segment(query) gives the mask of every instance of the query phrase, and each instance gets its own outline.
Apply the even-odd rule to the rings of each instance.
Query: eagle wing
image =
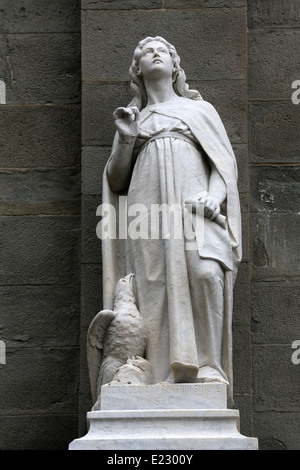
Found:
[[[87,337],[87,358],[89,374],[93,403],[95,403],[98,397],[97,388],[97,381],[102,361],[103,350],[103,346],[106,330],[116,314],[111,310],[102,310],[95,316],[90,325],[88,330]]]

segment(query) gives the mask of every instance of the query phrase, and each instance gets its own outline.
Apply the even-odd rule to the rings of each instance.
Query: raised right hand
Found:
[[[119,107],[114,111],[113,116],[115,121],[115,125],[118,132],[122,141],[126,141],[129,139],[133,139],[137,137],[139,131],[140,123],[140,115],[139,111],[137,107]]]

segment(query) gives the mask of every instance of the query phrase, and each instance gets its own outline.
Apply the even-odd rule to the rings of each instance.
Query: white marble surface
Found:
[[[218,409],[214,410],[201,409],[201,410],[111,410],[89,412],[87,416],[90,428],[87,435],[70,443],[69,450],[153,450],[157,449],[162,450],[258,450],[257,438],[251,438],[241,435],[238,430],[239,412],[235,410]]]
[[[231,327],[233,286],[241,256],[241,217],[237,178],[236,159],[220,116],[211,104],[203,100],[198,91],[189,89],[184,72],[180,66],[180,59],[174,46],[161,37],[147,37],[139,43],[135,50],[130,72],[134,97],[127,107],[118,107],[114,113],[116,132],[110,157],[105,167],[103,178],[103,207],[112,208],[105,217],[105,225],[111,236],[106,236],[104,231],[102,240],[103,282],[103,309],[114,310],[115,289],[120,279],[130,273],[135,273],[135,291],[138,309],[148,331],[145,359],[150,363],[152,370],[152,383],[170,382],[181,383],[207,383],[213,380],[229,383],[228,397],[232,402],[232,332]],[[162,207],[169,209],[171,218],[166,216],[167,231],[156,214]],[[94,350],[102,371],[105,352],[104,344]],[[91,382],[106,383],[110,381],[96,376],[99,368],[91,369]],[[186,229],[196,223],[200,216],[203,228],[188,234]],[[114,230],[117,221],[122,230],[121,234]],[[220,225],[220,216],[227,222]],[[187,205],[192,206],[188,215]]]
[[[251,438],[241,435],[239,431],[239,411],[226,408],[227,396],[227,387],[222,383],[202,384],[166,384],[151,385],[105,385],[101,387],[101,410],[89,412],[87,416],[89,427],[89,431],[86,436],[75,440],[69,446],[70,450],[149,450],[153,449],[184,450],[256,450],[258,446],[257,438]]]
[[[221,449],[240,450],[257,449],[257,439],[243,436],[239,431],[239,411],[226,408],[227,401],[232,404],[233,391],[232,372],[232,305],[233,287],[241,257],[241,217],[237,178],[236,160],[224,126],[215,108],[201,98],[197,91],[189,89],[176,49],[161,37],[149,37],[141,41],[135,51],[130,73],[134,97],[127,107],[117,108],[114,114],[116,132],[111,155],[104,170],[103,183],[103,205],[112,208],[106,219],[107,227],[115,227],[117,213],[119,226],[125,228],[126,233],[102,238],[103,282],[103,310],[95,318],[89,339],[89,370],[94,401],[102,407],[87,414],[89,429],[87,435],[72,442],[68,448],[92,450],[124,449],[213,450]],[[140,229],[152,227],[161,236],[140,237],[130,236],[132,225],[126,216],[142,204],[148,210],[161,204],[171,208],[175,206],[178,217],[165,238],[158,219],[152,220],[151,211],[142,217]],[[185,232],[187,217],[186,201],[190,201],[192,222],[196,224],[198,215],[203,219],[203,234],[195,228],[193,250]],[[126,365],[130,356],[141,356],[149,364],[150,374],[137,378]],[[122,306],[118,305],[118,285],[129,277],[131,287],[129,294],[122,289]],[[114,387],[119,380],[120,385],[131,384],[131,388],[103,388],[99,397],[100,385],[110,384]],[[124,193],[128,210],[124,210],[120,192]],[[220,214],[227,224],[218,223]],[[119,372],[126,366],[125,375]],[[131,276],[135,274],[134,286]],[[202,214],[197,214],[198,205]]]
[[[151,409],[155,410],[162,409],[227,409],[226,385],[221,383],[191,384],[166,384],[148,385],[117,385],[109,384],[101,387],[101,410],[136,410]]]

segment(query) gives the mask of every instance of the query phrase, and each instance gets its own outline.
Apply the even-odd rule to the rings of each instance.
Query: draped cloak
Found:
[[[232,318],[233,288],[239,264],[241,260],[241,220],[239,196],[237,185],[237,167],[235,157],[225,129],[219,115],[213,106],[207,102],[182,98],[182,105],[177,101],[156,104],[150,107],[149,111],[164,116],[178,119],[187,125],[209,160],[213,163],[225,183],[227,194],[225,205],[225,215],[227,219],[227,227],[226,234],[229,242],[230,256],[224,244],[224,255],[216,253],[214,236],[218,237],[218,230],[224,231],[214,222],[209,221],[216,235],[204,238],[203,246],[199,251],[200,258],[218,260],[223,266],[225,275],[224,280],[224,312],[222,354],[222,367],[229,381],[228,394],[228,401],[232,406]],[[128,258],[134,256],[132,251],[128,250],[126,239],[117,238],[106,238],[102,240],[103,282],[103,309],[113,309],[113,299],[115,287],[119,279],[129,273],[132,264]],[[185,343],[181,342],[183,331],[188,331],[193,318],[184,312],[175,315],[168,306],[166,311],[160,315],[169,316],[171,331],[168,341],[181,346],[175,350],[170,343],[170,362],[190,363],[189,351],[185,352],[185,344],[193,342],[193,338],[185,338]],[[116,225],[117,233],[120,219],[119,209],[120,193],[113,192],[110,188],[107,175],[108,161],[103,174],[103,204],[109,204],[115,208],[116,212],[108,212],[108,218],[117,216],[117,220],[112,221],[112,226]],[[148,311],[140,311],[145,318],[150,317],[153,309],[148,304]],[[142,303],[143,292],[138,290],[138,306]],[[172,283],[172,279],[165,278],[160,280],[162,284]],[[180,253],[177,249],[175,240],[174,253],[175,261]],[[141,266],[146,259],[140,259]],[[151,364],[154,369],[159,364]],[[145,175],[145,186],[147,183],[147,175]],[[113,150],[117,140],[114,139]],[[176,272],[176,266],[181,266],[175,263],[174,267]],[[133,156],[132,167],[135,164]],[[122,195],[124,202],[125,191]],[[143,205],[143,199],[139,202]],[[161,351],[162,355],[166,351]]]

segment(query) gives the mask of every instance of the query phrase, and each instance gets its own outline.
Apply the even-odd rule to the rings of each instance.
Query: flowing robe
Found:
[[[151,232],[148,239],[106,239],[102,241],[104,308],[112,309],[114,288],[118,280],[129,272],[134,272],[136,276],[136,294],[138,307],[148,326],[149,336],[147,358],[152,366],[154,383],[169,380],[177,365],[200,370],[207,365],[215,368],[229,383],[229,402],[232,401],[232,290],[241,256],[241,227],[239,197],[237,187],[237,173],[235,157],[221,119],[211,104],[204,101],[193,101],[182,97],[182,107],[177,101],[157,104],[149,107],[141,113],[141,125],[136,147],[141,146],[147,137],[160,132],[170,132],[170,136],[157,138],[142,147],[137,157],[134,150],[132,158],[132,174],[127,196],[128,209],[135,204],[142,204],[149,210],[140,220],[150,228],[149,215],[151,207],[163,204],[181,208],[181,218],[185,217],[184,204],[187,198],[209,191],[210,161],[214,164],[226,186],[225,214],[227,218],[227,229],[223,229],[215,222],[205,219],[204,230],[204,241],[199,250],[187,250],[185,237],[174,237],[174,226],[168,239],[151,239]],[[111,191],[105,167],[103,181],[103,203],[113,204],[119,217],[119,194]],[[172,132],[180,133],[191,141],[172,137]]]

